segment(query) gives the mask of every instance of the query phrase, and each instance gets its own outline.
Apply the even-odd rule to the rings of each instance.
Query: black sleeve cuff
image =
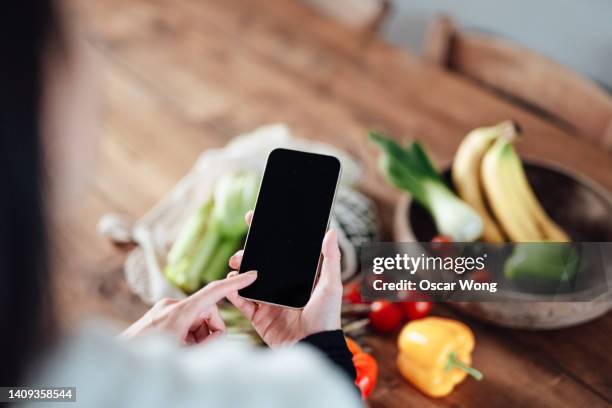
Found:
[[[309,344],[323,352],[329,360],[348,376],[351,382],[354,383],[356,379],[356,371],[353,362],[351,353],[347,346],[343,331],[339,329],[340,330],[326,331],[320,332],[307,336],[299,342]]]

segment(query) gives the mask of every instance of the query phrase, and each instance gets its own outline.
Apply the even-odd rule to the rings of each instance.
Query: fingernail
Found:
[[[250,276],[257,276],[257,272],[256,270],[252,270],[252,271],[245,272],[244,274]]]

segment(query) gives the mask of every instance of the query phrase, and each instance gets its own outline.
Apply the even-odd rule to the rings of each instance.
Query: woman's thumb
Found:
[[[331,229],[326,234],[323,241],[322,250],[323,259],[321,271],[321,280],[327,284],[336,285],[341,285],[341,273],[340,262],[341,256],[338,244],[337,234],[335,230]]]

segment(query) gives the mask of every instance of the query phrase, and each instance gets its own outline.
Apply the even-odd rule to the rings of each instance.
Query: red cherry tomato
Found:
[[[486,282],[491,282],[492,278],[490,272],[485,269],[481,269],[483,270],[477,270],[472,273],[472,277],[475,282],[485,283]]]
[[[425,293],[420,291],[410,291],[404,290],[406,291],[397,291],[397,300],[403,303],[406,302],[427,301],[431,298]]]
[[[447,236],[441,235],[437,235],[432,239],[431,250],[439,256],[448,256],[452,255],[453,244],[451,238]]]
[[[351,282],[345,286],[344,292],[343,299],[349,303],[354,304],[359,304],[364,303],[361,295],[361,291],[360,282]]]
[[[406,302],[402,303],[403,311],[405,316],[410,320],[414,320],[423,318],[427,316],[430,312],[432,308],[432,303],[429,301],[415,301],[413,302]]]
[[[370,309],[369,317],[371,325],[378,331],[385,333],[396,330],[401,324],[403,320],[403,313],[401,307],[394,303],[386,301],[376,301],[371,304]]]

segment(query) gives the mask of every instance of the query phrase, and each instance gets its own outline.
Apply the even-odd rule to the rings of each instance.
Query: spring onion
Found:
[[[428,210],[432,217],[440,234],[445,235],[458,242],[469,242],[477,239],[482,235],[483,223],[479,215],[450,189],[440,174],[435,168],[421,145],[415,141],[411,142],[407,148],[403,148],[392,139],[375,132],[370,132],[370,137],[381,149],[384,153],[380,163],[382,171],[389,182],[397,188],[410,192],[415,200]]]

